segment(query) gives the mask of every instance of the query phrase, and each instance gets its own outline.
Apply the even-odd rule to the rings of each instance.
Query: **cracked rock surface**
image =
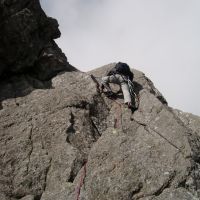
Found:
[[[175,199],[180,200],[199,199],[200,179],[199,144],[200,146],[199,131],[200,118],[190,114],[186,114],[168,107],[166,101],[160,92],[154,87],[152,82],[141,72],[134,70],[136,91],[139,97],[139,109],[134,112],[118,103],[123,101],[122,97],[114,101],[101,94],[99,94],[96,85],[90,77],[91,73],[98,77],[102,76],[115,64],[111,64],[87,73],[83,73],[78,71],[61,73],[48,82],[42,82],[27,75],[13,76],[7,80],[2,81],[0,89],[1,98],[0,125],[0,196],[2,200],[18,199],[29,200],[69,200],[73,199],[90,200],[134,200],[138,199],[149,200]]]
[[[116,100],[109,99],[103,94],[99,93],[95,82],[91,79],[90,74],[96,75],[97,79],[106,74],[115,65],[113,63],[87,73],[82,73],[68,63],[65,56],[53,40],[60,35],[57,21],[45,15],[41,8],[38,0],[0,0],[0,101],[0,200],[126,200],[200,200],[200,117],[168,107],[166,100],[153,84],[142,72],[134,70],[134,83],[137,96],[138,110],[133,112],[123,105],[123,97],[119,94]],[[113,91],[118,91],[119,87],[112,85]]]

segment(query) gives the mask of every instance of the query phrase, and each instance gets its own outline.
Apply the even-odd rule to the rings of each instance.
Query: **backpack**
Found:
[[[129,67],[126,63],[118,62],[115,66],[115,67],[110,70],[107,74],[107,76],[115,75],[116,74],[120,74],[125,76],[129,79],[132,80],[133,78],[133,73],[131,72]]]

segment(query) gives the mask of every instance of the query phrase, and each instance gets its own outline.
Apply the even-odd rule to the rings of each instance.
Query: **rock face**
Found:
[[[0,0],[1,31],[0,35],[1,39],[0,52],[1,75],[0,88],[0,200],[104,200],[195,200],[200,199],[200,117],[185,113],[168,107],[166,100],[149,79],[141,71],[133,70],[134,74],[135,91],[138,95],[139,107],[134,113],[122,104],[123,98],[119,95],[117,100],[108,99],[105,95],[98,92],[96,85],[90,77],[91,73],[98,77],[105,75],[114,65],[114,63],[84,74],[68,64],[65,56],[52,40],[59,35],[56,21],[46,16],[41,9],[38,1],[28,1]],[[20,22],[17,27],[14,21]],[[114,90],[119,88],[112,86]],[[16,47],[12,49],[12,44]]]
[[[1,83],[0,94],[5,97],[1,102],[2,106],[0,113],[0,196],[2,200],[31,199],[51,200],[55,199],[62,200],[80,199],[85,200],[111,200],[117,199],[121,200],[140,199],[145,200],[149,199],[158,200],[170,199],[184,200],[199,199],[200,175],[199,153],[200,149],[199,130],[200,118],[191,114],[186,114],[168,107],[163,97],[155,88],[150,80],[141,72],[134,70],[136,91],[139,95],[139,109],[133,113],[129,109],[106,97],[98,92],[95,84],[88,74],[80,72],[65,72],[54,77],[51,82],[41,82],[24,75],[11,77],[9,82],[5,81]],[[115,64],[111,64],[90,72],[97,76],[102,76]],[[41,85],[40,89],[36,89],[35,85]],[[124,102],[119,97],[118,102]]]
[[[28,72],[34,74],[38,78],[42,80],[46,80],[51,78],[57,73],[65,70],[70,71],[75,69],[68,64],[66,57],[58,47],[53,40],[60,36],[60,32],[58,28],[58,24],[56,20],[52,18],[46,16],[40,6],[39,0],[0,0],[0,77],[4,74],[8,75],[12,73],[23,73]]]

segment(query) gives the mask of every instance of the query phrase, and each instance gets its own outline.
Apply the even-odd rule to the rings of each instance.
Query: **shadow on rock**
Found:
[[[0,109],[3,109],[3,107],[2,103],[4,100],[13,99],[15,100],[15,104],[18,106],[20,105],[16,102],[16,98],[19,97],[23,97],[31,93],[33,90],[38,89],[53,89],[51,80],[47,81],[41,81],[32,77],[29,75],[13,75],[15,76],[8,77],[4,77],[3,80],[0,81]]]

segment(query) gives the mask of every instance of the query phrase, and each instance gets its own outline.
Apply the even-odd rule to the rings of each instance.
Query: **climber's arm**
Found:
[[[107,90],[108,91],[112,91],[109,84],[109,83],[113,82],[111,80],[111,76],[104,76],[106,77],[102,77],[101,85],[102,91],[105,87]]]

